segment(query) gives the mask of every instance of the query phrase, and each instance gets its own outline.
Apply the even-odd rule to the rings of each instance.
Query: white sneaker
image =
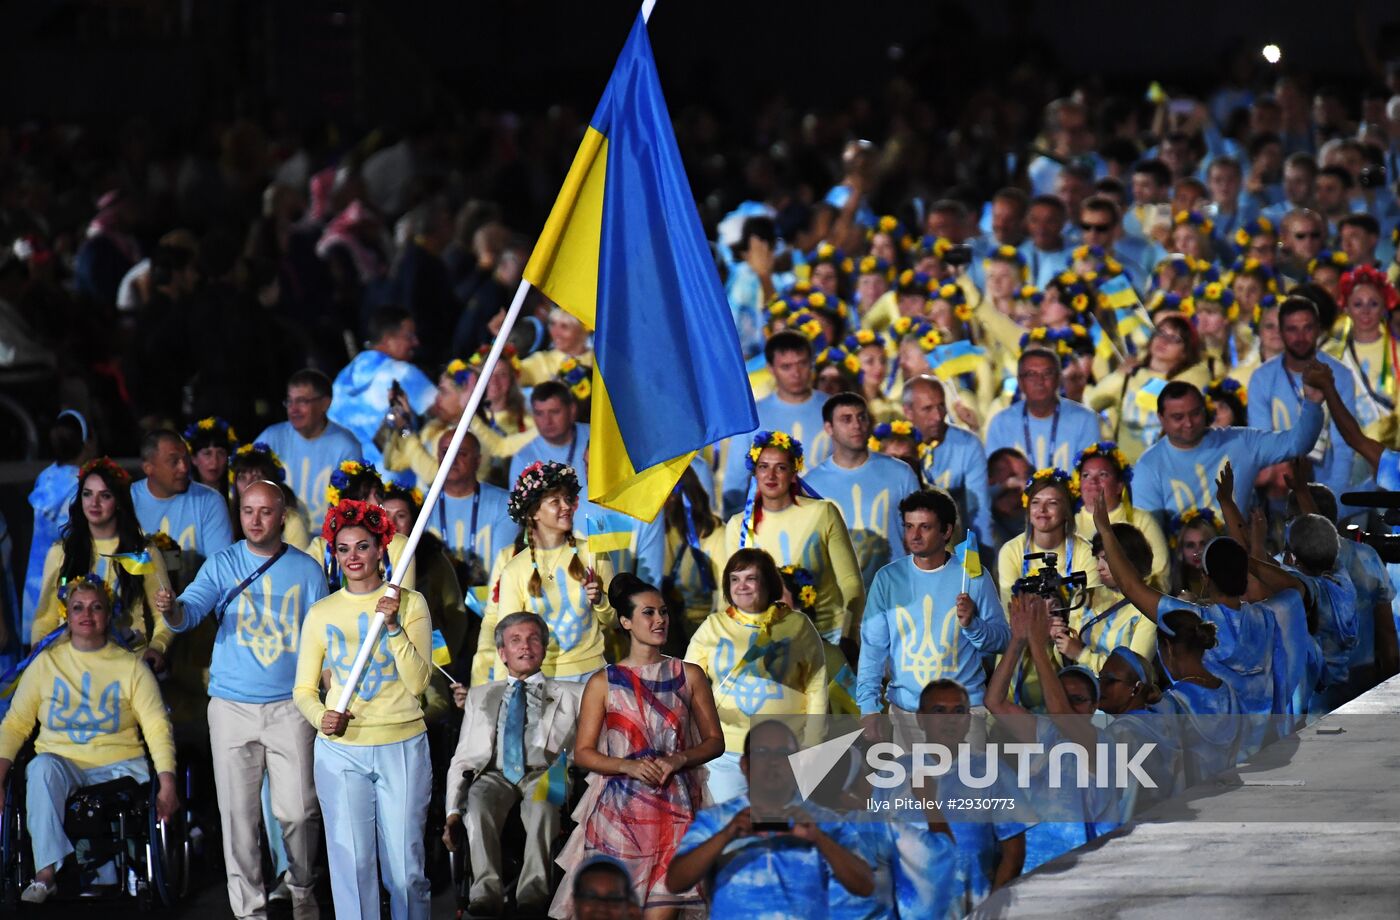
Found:
[[[268,896],[268,901],[286,901],[290,902],[292,899],[292,894],[289,887],[285,872],[280,878],[277,885]]]
[[[32,904],[42,904],[55,891],[56,885],[47,884],[35,878],[26,888],[21,895],[21,901]]]

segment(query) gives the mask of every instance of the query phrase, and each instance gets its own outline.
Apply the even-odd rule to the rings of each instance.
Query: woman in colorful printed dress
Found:
[[[672,894],[663,883],[671,858],[695,813],[707,804],[703,764],[723,754],[724,742],[709,682],[699,666],[662,654],[669,630],[669,616],[659,591],[629,573],[618,574],[608,592],[621,629],[631,639],[628,656],[591,677],[583,693],[575,752],[575,764],[590,771],[589,788],[574,814],[579,823],[558,861],[571,872],[586,858],[602,853],[626,864],[647,920],[671,920],[683,910],[703,908],[695,890]],[[573,917],[572,885],[566,880],[555,899],[550,916]]]

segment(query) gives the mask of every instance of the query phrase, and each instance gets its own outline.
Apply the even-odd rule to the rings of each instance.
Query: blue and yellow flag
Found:
[[[561,751],[556,759],[536,782],[531,798],[535,802],[547,802],[552,805],[563,806],[567,799],[567,767],[568,757],[567,752]]]
[[[434,629],[431,634],[431,653],[432,663],[439,667],[444,668],[451,664],[452,660],[451,653],[446,640],[440,630]]]
[[[937,377],[949,379],[962,374],[974,372],[987,358],[986,350],[966,340],[960,340],[944,345],[935,346],[927,358]]]
[[[1139,302],[1137,295],[1126,276],[1120,274],[1105,281],[1099,287],[1099,293],[1103,295],[1107,306],[1116,310],[1122,308],[1136,306]]]
[[[107,557],[112,559],[116,562],[128,573],[134,575],[143,575],[156,573],[156,566],[147,549],[137,553],[124,553],[112,554]]]
[[[1134,398],[1135,404],[1144,413],[1149,415],[1158,413],[1158,399],[1161,393],[1165,389],[1167,382],[1164,378],[1157,377],[1147,381],[1137,388]]]
[[[599,511],[590,511],[586,517],[586,525],[589,551],[594,554],[618,552],[628,549],[631,543],[634,520],[627,515],[615,512]]]
[[[696,451],[733,435],[754,430],[758,422],[737,333],[686,177],[651,51],[644,19],[639,13],[526,269],[523,277],[594,332],[595,360],[588,481],[590,501],[647,521],[653,520]]]
[[[981,576],[982,570],[979,545],[973,531],[969,528],[965,541],[957,548],[957,555],[968,579],[974,579]]]

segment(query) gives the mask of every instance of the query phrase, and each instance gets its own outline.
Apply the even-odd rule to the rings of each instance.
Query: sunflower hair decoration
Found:
[[[1023,507],[1028,507],[1033,493],[1049,487],[1061,487],[1070,498],[1074,510],[1078,510],[1080,502],[1079,484],[1076,477],[1064,470],[1052,467],[1037,469],[1026,482],[1021,498]]]
[[[810,570],[796,565],[787,565],[780,568],[782,574],[790,577],[796,588],[794,599],[799,607],[808,608],[814,608],[817,602],[816,581]]]
[[[131,475],[108,456],[102,456],[93,459],[84,464],[79,470],[78,479],[80,489],[83,481],[94,473],[101,473],[108,480],[121,486],[129,486],[131,482]]]
[[[1233,378],[1225,377],[1213,381],[1207,385],[1205,392],[1208,398],[1219,398],[1223,396],[1230,396],[1236,399],[1242,407],[1247,407],[1248,403],[1247,388],[1239,381]]]
[[[1019,277],[1023,283],[1029,279],[1029,269],[1025,258],[1014,246],[1003,244],[991,250],[983,260],[984,268],[993,263],[1001,263],[1010,265],[1016,268]]]
[[[922,296],[926,298],[932,298],[939,287],[935,278],[924,272],[917,272],[912,269],[907,269],[899,275],[897,287],[897,296]]]
[[[210,416],[201,419],[188,426],[182,433],[188,449],[193,453],[198,449],[196,445],[203,446],[221,446],[231,453],[237,448],[239,442],[236,433],[228,421],[216,416]]]
[[[1125,454],[1114,441],[1105,441],[1093,442],[1076,456],[1074,463],[1076,487],[1085,462],[1095,458],[1107,460],[1114,466],[1119,477],[1124,485],[1131,484],[1133,472],[1132,466]]]
[[[845,338],[843,345],[846,351],[854,355],[862,348],[874,346],[884,351],[886,347],[886,340],[880,333],[867,329],[861,329]]]
[[[1233,239],[1234,243],[1242,250],[1247,248],[1255,238],[1266,234],[1271,235],[1275,232],[1272,222],[1268,218],[1260,216],[1250,221],[1236,230]]]
[[[1122,273],[1122,264],[1115,259],[1101,246],[1084,244],[1075,248],[1072,253],[1072,261],[1076,263],[1081,262],[1087,262],[1098,267],[1080,273],[1079,278],[1084,281],[1095,282],[1099,280],[1099,276],[1112,277]],[[1065,274],[1074,274],[1068,272],[1060,274],[1062,279]]]
[[[830,346],[817,355],[815,364],[818,371],[830,366],[835,366],[855,376],[858,382],[862,379],[862,372],[860,362],[856,355],[849,352],[840,346]]]
[[[950,240],[941,236],[925,235],[919,239],[914,250],[916,260],[931,257],[941,261],[955,244]]]
[[[925,320],[919,318],[904,316],[900,316],[892,322],[890,328],[896,340],[901,342],[911,340],[921,341],[931,333],[937,333],[936,327]]]
[[[507,343],[503,348],[499,361],[508,362],[511,369],[517,376],[521,372],[522,364],[515,347]],[[489,354],[491,346],[482,346],[468,359],[467,366],[471,371],[478,372],[484,366],[485,360]],[[465,374],[459,378],[453,370],[453,366],[461,362],[454,360],[448,367],[448,372],[453,374],[454,380],[459,386],[464,384],[466,379]]]
[[[576,472],[572,467],[553,461],[535,461],[522,471],[510,493],[507,509],[509,516],[518,524],[524,526],[532,513],[547,493],[556,490],[563,490],[571,501],[579,496],[581,488]]]
[[[1320,268],[1331,267],[1344,272],[1350,268],[1351,263],[1344,251],[1323,249],[1307,265],[1307,271],[1310,277]]]
[[[383,495],[384,503],[396,499],[406,501],[416,514],[422,508],[424,497],[422,491],[411,483],[411,474],[406,474],[385,482]]]
[[[1197,286],[1193,292],[1193,306],[1198,306],[1202,304],[1210,304],[1218,306],[1224,312],[1227,322],[1233,323],[1239,318],[1239,306],[1233,293],[1222,281],[1213,281]]]
[[[922,432],[907,420],[899,419],[889,422],[884,422],[874,428],[867,444],[869,451],[882,452],[884,447],[891,441],[895,439],[904,439],[911,440],[917,444],[921,444],[924,439]]]
[[[267,443],[259,441],[241,445],[234,453],[230,461],[228,469],[228,476],[231,485],[235,481],[237,467],[259,459],[266,460],[274,469],[277,482],[285,482],[286,472],[285,466],[278,456]]]
[[[592,367],[571,357],[565,359],[561,364],[556,374],[556,378],[565,384],[576,399],[581,401],[587,399],[591,396],[591,387]]]
[[[842,250],[829,243],[823,242],[814,250],[808,254],[807,261],[809,266],[813,268],[819,265],[826,264],[836,269],[841,276],[849,276],[854,270],[854,264],[852,259],[844,254]]]
[[[89,573],[72,577],[59,584],[56,595],[66,611],[68,599],[74,591],[82,589],[95,591],[101,595],[108,608],[110,613],[116,614],[113,608],[115,599],[109,587],[97,573]]]
[[[1193,524],[1198,523],[1205,523],[1212,527],[1217,533],[1221,533],[1224,529],[1222,521],[1212,508],[1196,508],[1192,507],[1174,516],[1168,521],[1168,536],[1170,548],[1174,550],[1178,548],[1180,537],[1183,531]]]
[[[1158,291],[1150,298],[1147,308],[1150,315],[1154,316],[1160,312],[1177,312],[1189,318],[1195,314],[1195,307],[1191,297],[1179,295],[1173,292],[1165,291]]]
[[[1176,212],[1173,219],[1174,226],[1189,225],[1200,233],[1208,235],[1213,232],[1214,226],[1213,221],[1203,213],[1193,210]]]
[[[362,459],[342,461],[332,473],[325,494],[328,506],[336,506],[341,500],[342,493],[354,483],[365,477],[373,477],[375,486],[382,492],[383,482],[373,464]]]
[[[884,278],[887,283],[893,283],[895,279],[895,268],[883,258],[871,255],[863,256],[858,265],[858,275],[876,275]]]
[[[1033,285],[1029,284],[1024,284],[1019,290],[1017,294],[1017,299],[1024,301],[1036,306],[1040,305],[1043,299],[1043,292]]]
[[[346,499],[327,510],[321,534],[328,548],[333,547],[338,533],[349,527],[362,527],[373,534],[382,552],[388,548],[396,532],[392,520],[381,506],[361,501]]]
[[[757,462],[764,449],[772,448],[786,452],[791,460],[794,473],[799,474],[803,471],[803,448],[801,442],[793,438],[786,432],[779,430],[762,430],[755,435],[745,458],[745,466],[748,473],[753,474]]]

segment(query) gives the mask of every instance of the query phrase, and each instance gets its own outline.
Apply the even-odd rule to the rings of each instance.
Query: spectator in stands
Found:
[[[387,305],[376,310],[369,319],[369,348],[359,353],[336,377],[332,386],[332,399],[328,412],[329,421],[349,430],[359,441],[360,455],[379,465],[384,460],[375,439],[390,408],[391,398],[401,391],[413,412],[423,414],[432,406],[437,394],[437,386],[411,362],[419,344],[415,321],[407,309]]]
[[[504,666],[505,675],[468,690],[459,742],[447,771],[445,844],[454,850],[463,843],[458,831],[465,832],[473,872],[468,908],[475,915],[499,915],[504,899],[501,849],[502,829],[512,805],[519,804],[527,839],[521,874],[516,884],[516,904],[519,911],[542,913],[549,904],[551,848],[560,831],[567,776],[561,768],[550,770],[572,747],[578,723],[583,684],[548,679],[540,670],[551,640],[544,619],[530,612],[513,612],[494,624],[492,640]],[[534,792],[542,781],[548,784],[550,794],[542,800]],[[472,780],[464,792],[462,782],[468,772]]]

